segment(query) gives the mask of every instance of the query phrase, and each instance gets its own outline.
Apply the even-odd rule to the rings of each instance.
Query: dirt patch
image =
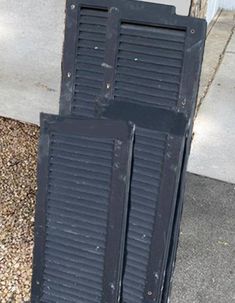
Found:
[[[0,274],[0,298],[1,303],[20,303],[28,301],[30,297],[33,236],[34,214],[36,182],[37,144],[38,146],[39,127],[32,125],[18,122],[13,120],[0,117]]]

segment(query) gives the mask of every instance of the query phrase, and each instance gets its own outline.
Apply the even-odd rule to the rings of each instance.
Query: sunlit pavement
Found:
[[[235,183],[235,35],[233,34],[232,38],[226,50],[220,66],[205,98],[199,110],[199,112],[195,122],[194,131],[194,136],[189,164],[188,170],[193,173],[217,179],[228,182]]]

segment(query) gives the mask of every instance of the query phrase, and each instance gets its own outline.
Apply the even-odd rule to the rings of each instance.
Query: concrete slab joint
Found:
[[[227,36],[227,43],[220,59],[216,74],[212,78],[213,82],[206,90],[206,95],[199,110],[195,123],[194,132],[195,132],[189,164],[189,171],[201,175],[213,178],[232,183],[235,183],[235,104],[234,100],[235,92],[235,76],[234,72],[235,68],[235,47],[234,23]],[[204,77],[206,73],[210,75],[211,71],[205,71]]]

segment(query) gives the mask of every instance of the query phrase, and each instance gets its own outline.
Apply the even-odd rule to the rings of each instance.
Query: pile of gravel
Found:
[[[0,303],[21,303],[30,300],[31,273],[32,259],[33,237],[34,214],[36,183],[37,146],[38,142],[39,128],[36,126],[18,122],[10,119],[0,118]]]

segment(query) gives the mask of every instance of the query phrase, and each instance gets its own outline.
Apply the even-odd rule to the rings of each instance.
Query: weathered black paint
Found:
[[[119,50],[119,41],[121,33],[121,24],[131,24],[142,27],[147,26],[145,36],[151,38],[151,27],[154,30],[167,30],[160,35],[168,35],[168,31],[176,31],[184,33],[182,53],[183,57],[180,64],[179,89],[178,94],[176,97],[177,103],[170,108],[181,112],[185,114],[187,118],[191,118],[194,110],[204,45],[206,30],[206,23],[204,20],[188,17],[175,15],[175,8],[171,6],[162,5],[129,0],[122,1],[114,0],[109,1],[105,0],[94,3],[92,0],[79,0],[81,1],[67,0],[67,11],[63,60],[62,69],[62,85],[60,105],[60,114],[77,114],[73,107],[73,101],[75,93],[74,89],[76,70],[76,61],[82,56],[77,52],[78,42],[80,35],[79,27],[81,18],[80,14],[82,9],[94,9],[93,15],[100,14],[104,17],[102,31],[106,32],[104,39],[104,53],[99,63],[102,67],[103,74],[100,77],[100,83],[93,99],[99,110],[99,104],[107,104],[114,98],[118,103],[119,97],[115,96],[115,83],[117,75],[117,58]],[[139,40],[138,45],[142,45],[146,51],[150,48]],[[92,43],[92,34],[89,39]],[[139,74],[135,74],[137,78]]]
[[[187,123],[184,115],[145,106],[126,104],[121,111],[122,105],[108,108],[104,115],[105,117],[114,119],[131,120],[138,127],[156,131],[168,135],[165,144],[166,148],[164,154],[164,158],[161,159],[162,163],[161,165],[162,169],[160,183],[160,189],[156,197],[155,221],[152,233],[151,245],[149,251],[149,258],[147,264],[147,269],[146,276],[141,277],[145,282],[145,288],[143,294],[144,302],[160,302],[163,292],[163,287],[172,231],[175,210],[177,202],[177,198],[184,154],[185,138],[187,130]],[[134,145],[134,168],[144,160],[139,159],[135,159],[136,142]],[[124,291],[123,298],[123,302],[128,302],[125,296],[125,288],[129,286],[125,284],[125,268],[124,270],[124,280],[123,287]],[[127,251],[126,265],[128,266],[128,255],[132,253]],[[132,210],[130,207],[129,221],[132,215]],[[136,141],[138,138],[138,132],[136,132]],[[146,198],[148,197],[148,193],[146,193]],[[133,276],[133,282],[136,280]],[[166,117],[162,120],[159,118]],[[149,148],[146,145],[146,150]]]
[[[58,116],[42,114],[41,117],[41,126],[40,147],[38,165],[38,188],[35,219],[35,239],[33,269],[32,292],[31,303],[42,302],[42,297],[45,289],[43,285],[47,267],[45,262],[48,251],[48,247],[47,240],[51,231],[50,226],[52,223],[48,220],[48,207],[53,208],[51,200],[51,194],[48,188],[52,181],[54,175],[51,175],[56,168],[56,164],[49,166],[52,156],[52,145],[54,138],[58,135],[63,137],[66,143],[68,135],[76,143],[76,138],[89,138],[89,145],[93,144],[93,148],[96,148],[96,141],[107,142],[110,146],[112,155],[111,160],[110,173],[111,179],[106,182],[110,182],[109,197],[105,204],[108,206],[107,211],[108,220],[101,223],[106,227],[106,236],[104,252],[104,266],[101,270],[97,269],[97,274],[101,275],[103,280],[103,285],[100,290],[102,294],[100,302],[117,302],[120,295],[120,288],[122,273],[127,214],[129,186],[134,128],[132,124],[118,121],[101,120],[73,119]],[[62,288],[65,283],[78,283],[76,293],[70,291],[73,298],[81,293],[79,288],[78,277],[73,281],[63,282],[63,275],[57,277],[48,284],[57,282],[56,287]],[[53,296],[57,297],[56,302],[64,302],[63,295],[60,300],[60,292],[56,293],[55,289],[48,287],[46,295],[49,296],[51,291]],[[71,192],[76,191],[80,184],[70,186]],[[60,216],[66,216],[66,211],[59,207]],[[80,156],[76,151],[73,155],[79,162]],[[86,169],[90,169],[92,163],[88,164],[84,161],[83,165],[89,165]],[[62,253],[62,258],[66,258],[67,253]],[[84,155],[86,155],[85,149],[89,147],[83,146]],[[63,158],[57,165],[63,165]],[[75,243],[77,240],[76,235],[73,236]],[[63,241],[57,245],[63,247]],[[60,155],[63,155],[67,153],[62,151]],[[97,194],[100,190],[95,187]],[[63,272],[70,273],[71,269]],[[72,224],[68,218],[68,225]],[[75,176],[81,172],[76,171]],[[87,290],[91,285],[87,284]],[[57,178],[62,176],[57,174]],[[90,195],[89,190],[86,195]],[[63,200],[63,195],[59,198]],[[66,201],[66,206],[70,202]],[[61,265],[63,268],[63,263],[61,260]],[[72,172],[75,168],[71,167]],[[58,270],[61,268],[58,264]],[[97,302],[95,298],[91,298]],[[71,264],[74,264],[74,259]]]
[[[192,128],[202,60],[206,33],[206,21],[190,17],[176,16],[175,7],[129,0],[122,1],[114,0],[108,1],[106,0],[95,2],[91,0],[67,0],[66,17],[66,25],[64,51],[62,70],[62,85],[60,105],[60,113],[64,115],[74,115],[87,116],[87,112],[76,111],[72,104],[75,93],[74,86],[76,73],[75,68],[76,56],[80,57],[76,50],[78,46],[78,40],[80,36],[79,27],[81,8],[97,9],[100,15],[105,15],[107,19],[107,24],[105,24],[104,55],[102,59],[102,69],[103,75],[99,76],[100,84],[96,88],[97,90],[91,99],[94,104],[95,111],[89,114],[90,117],[101,117],[108,114],[112,118],[122,117],[128,120],[128,113],[123,112],[136,106],[126,100],[115,95],[115,81],[117,81],[117,60],[121,33],[123,24],[125,30],[126,24],[140,25],[142,30],[146,25],[146,37],[152,37],[149,28],[177,31],[184,36],[183,57],[181,64],[181,73],[179,79],[179,89],[177,97],[177,104],[166,110],[164,106],[159,105],[156,98],[156,104],[153,104],[152,114],[149,111],[149,121],[146,117],[146,125],[152,129],[163,126],[170,133],[175,135],[181,133],[180,129],[185,129],[179,125],[174,129],[171,128],[172,118],[174,116],[178,117],[177,112],[183,114],[185,118],[180,121],[186,125],[186,139],[184,159],[178,192],[174,221],[174,227],[171,239],[171,244],[166,273],[165,284],[163,290],[163,303],[167,302],[168,298],[175,258],[178,240],[180,220],[182,211],[186,168],[190,147]],[[146,88],[147,95],[145,100],[146,104],[142,103],[143,106],[148,104],[148,96],[151,96],[151,90]],[[140,125],[143,126],[147,109],[145,113],[139,121]],[[135,121],[135,114],[129,112],[129,118]],[[137,82],[138,74],[134,73]],[[156,117],[156,122],[153,118],[153,112]],[[136,97],[138,100],[138,92],[136,89]],[[150,48],[146,45],[145,52]],[[167,113],[169,109],[174,110],[170,113]],[[151,127],[150,121],[154,121]],[[89,84],[87,81],[88,89],[89,92]],[[163,111],[159,108],[163,107]]]

